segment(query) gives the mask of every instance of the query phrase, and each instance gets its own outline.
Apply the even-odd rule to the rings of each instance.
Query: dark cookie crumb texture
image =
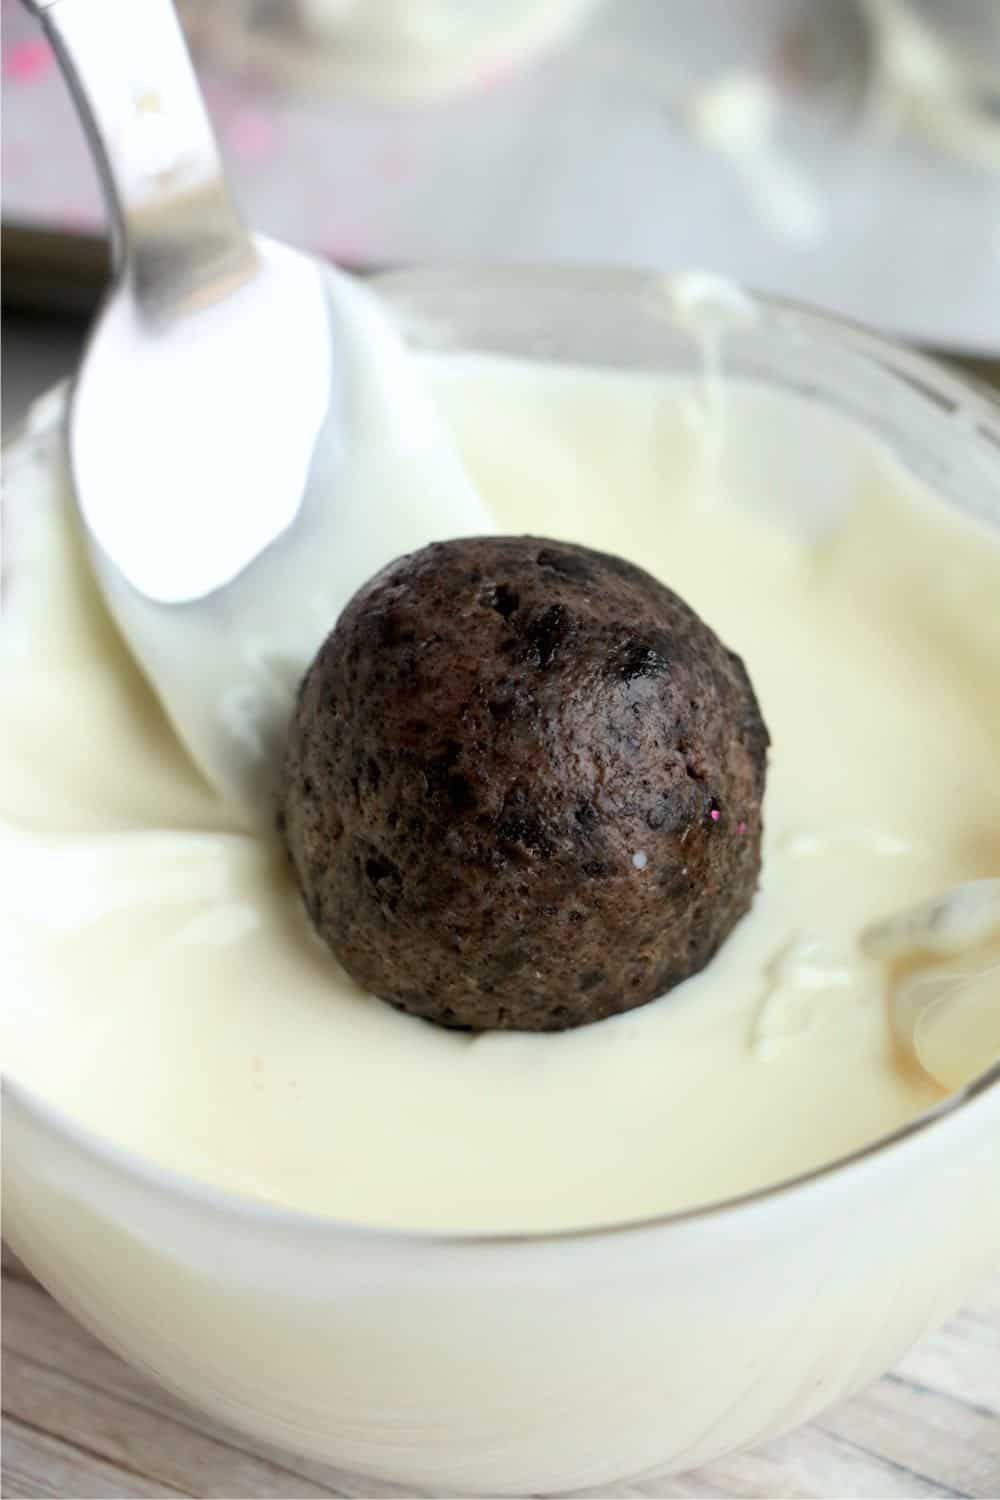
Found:
[[[758,878],[768,736],[745,667],[683,601],[645,572],[615,556],[531,537],[488,537],[433,545],[387,566],[352,599],[303,680],[285,762],[281,827],[311,922],[357,983],[398,1007],[444,1025],[472,1029],[560,1030],[598,1020],[648,1002],[703,968],[751,905]]]

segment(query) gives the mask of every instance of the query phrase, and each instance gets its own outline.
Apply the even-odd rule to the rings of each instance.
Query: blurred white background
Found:
[[[703,266],[920,341],[985,352],[1000,349],[1000,98],[986,99],[979,133],[951,131],[889,86],[871,19],[901,11],[938,25],[945,40],[972,38],[971,56],[999,83],[1000,7],[991,0],[580,0],[554,0],[568,34],[532,49],[490,29],[505,6],[467,2],[459,32],[446,30],[448,0],[437,0],[437,56],[451,48],[451,71],[442,77],[420,52],[405,55],[379,98],[364,92],[371,80],[341,42],[325,52],[316,35],[298,54],[310,72],[306,82],[269,43],[295,16],[329,12],[334,40],[345,16],[382,17],[391,40],[400,0],[188,0],[208,98],[246,211],[259,227],[352,264],[459,258],[582,261],[658,267]],[[4,215],[9,222],[41,223],[72,232],[103,224],[97,186],[64,91],[36,29],[14,0],[4,0]],[[913,77],[933,71],[911,46],[905,63]],[[257,16],[257,31],[235,23]]]

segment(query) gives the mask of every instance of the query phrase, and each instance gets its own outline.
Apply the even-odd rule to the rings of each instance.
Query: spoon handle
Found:
[[[41,19],[73,96],[101,176],[112,226],[112,255],[117,276],[130,279],[141,312],[153,317],[202,304],[233,289],[256,265],[256,252],[229,193],[218,148],[171,0],[24,0],[25,6]]]

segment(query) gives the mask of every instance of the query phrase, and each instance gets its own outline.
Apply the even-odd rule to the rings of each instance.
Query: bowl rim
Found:
[[[535,1249],[567,1242],[600,1243],[736,1214],[844,1174],[869,1159],[884,1154],[963,1111],[976,1100],[1000,1088],[1000,1065],[998,1061],[964,1086],[889,1133],[807,1171],[738,1195],[651,1215],[556,1229],[479,1231],[383,1226],[297,1209],[219,1187],[159,1163],[96,1132],[21,1083],[3,1076],[2,1100],[11,1099],[32,1121],[102,1167],[123,1175],[142,1190],[182,1199],[222,1220],[238,1220],[248,1230],[288,1232],[315,1241],[342,1239],[373,1247],[416,1250]]]
[[[102,1166],[125,1176],[142,1189],[187,1200],[223,1219],[239,1218],[249,1230],[284,1230],[316,1240],[343,1238],[394,1248],[454,1249],[535,1248],[567,1242],[602,1243],[612,1239],[735,1214],[843,1174],[860,1164],[920,1136],[1000,1087],[1000,1059],[963,1086],[892,1131],[816,1167],[747,1192],[683,1208],[621,1220],[553,1229],[513,1231],[446,1230],[376,1225],[298,1209],[222,1188],[161,1164],[100,1134],[4,1071],[2,1093],[34,1123]],[[984,382],[838,314],[747,288],[755,305],[769,315],[872,360],[930,400],[947,407],[964,406],[994,430],[975,429],[980,440],[1000,444],[1000,398]],[[487,284],[503,280],[514,286],[596,286],[615,292],[641,296],[658,288],[674,273],[637,268],[477,261],[407,266],[382,270],[370,277],[373,285],[390,291],[423,281]],[[48,422],[39,419],[56,411],[52,396],[68,387],[64,380],[38,398],[2,442],[2,450],[48,431]]]
[[[841,313],[748,285],[703,267],[678,266],[667,270],[638,267],[552,262],[509,262],[484,260],[444,261],[419,264],[381,265],[369,268],[347,268],[371,285],[390,294],[411,284],[437,282],[520,285],[543,291],[548,287],[561,288],[574,281],[581,290],[591,286],[617,294],[645,298],[689,271],[738,288],[779,327],[793,325],[820,338],[831,338],[845,349],[871,359],[941,407],[972,406],[975,415],[996,428],[990,436],[1000,448],[1000,385],[993,385],[979,373],[961,367],[968,357],[958,352],[914,346]]]

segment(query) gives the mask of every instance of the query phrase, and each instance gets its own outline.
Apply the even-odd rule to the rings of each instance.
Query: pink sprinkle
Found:
[[[230,79],[207,76],[201,81],[201,91],[207,106],[217,125],[237,112],[241,107],[241,95],[237,86]]]
[[[100,221],[98,214],[87,205],[74,203],[66,206],[61,209],[56,217],[60,227],[70,233],[85,233],[98,227]]]
[[[366,258],[365,247],[360,238],[347,234],[330,236],[323,247],[322,253],[337,266],[360,266]]]
[[[718,809],[713,809],[710,813],[711,820],[714,822],[718,821],[720,817],[720,813]]]
[[[375,170],[381,179],[388,183],[400,182],[412,175],[413,167],[412,155],[406,143],[402,140],[388,141],[376,155],[374,161]]]
[[[737,825],[736,832],[738,836],[744,836],[747,831],[747,824],[741,820]]]
[[[43,38],[32,38],[12,45],[5,51],[3,59],[3,71],[5,76],[19,84],[30,85],[40,81],[52,70],[53,60],[51,51]]]
[[[506,85],[515,74],[516,66],[514,60],[506,57],[498,57],[483,62],[476,71],[473,80],[473,87],[476,92],[488,93]]]
[[[248,109],[242,109],[237,112],[225,123],[224,132],[226,142],[233,154],[246,161],[258,161],[272,154],[276,148],[277,133],[271,120],[263,113]]]

